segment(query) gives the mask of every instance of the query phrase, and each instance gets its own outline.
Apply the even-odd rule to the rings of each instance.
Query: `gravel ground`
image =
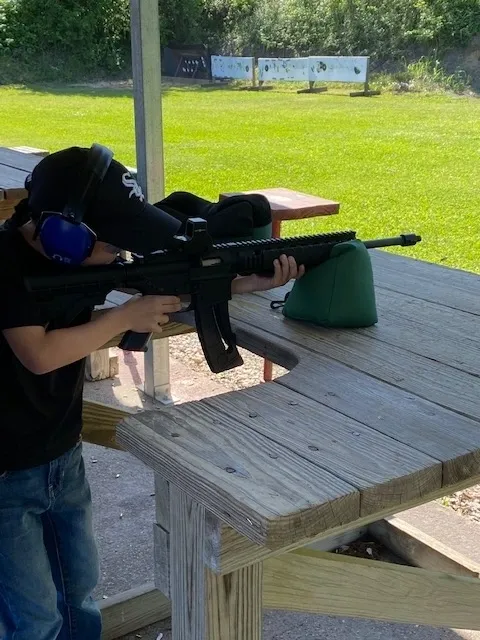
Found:
[[[212,373],[205,360],[197,334],[193,333],[170,338],[170,352],[172,360],[178,361],[187,366],[196,374],[225,387],[225,392],[247,388],[263,382],[263,359],[243,349],[239,349],[245,365],[219,374]],[[273,377],[278,377],[288,371],[274,364],[273,369]]]
[[[448,506],[460,514],[476,522],[480,522],[480,485],[475,485],[467,489],[455,493],[440,500],[441,504]]]

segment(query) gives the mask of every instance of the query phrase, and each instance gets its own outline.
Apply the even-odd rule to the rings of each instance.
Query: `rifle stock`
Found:
[[[206,361],[215,374],[241,365],[243,361],[237,349],[235,336],[230,325],[228,302],[231,298],[231,282],[236,276],[253,274],[268,275],[274,272],[274,260],[285,254],[293,256],[298,264],[304,264],[307,269],[318,265],[329,258],[332,248],[338,243],[356,239],[355,231],[348,231],[287,238],[232,242],[213,244],[206,230],[206,221],[192,217],[187,223],[185,235],[175,238],[176,248],[156,252],[144,257],[136,256],[130,261],[111,265],[73,268],[61,275],[49,276],[33,276],[25,278],[26,288],[39,304],[46,304],[52,313],[72,307],[102,305],[108,294],[116,288],[137,290],[143,295],[191,295],[190,309],[194,310],[197,330]],[[371,240],[364,243],[367,248],[390,246],[411,246],[422,240],[416,234],[406,234],[390,238]],[[119,345],[124,350],[143,351],[147,349],[151,334],[139,334],[128,330]]]

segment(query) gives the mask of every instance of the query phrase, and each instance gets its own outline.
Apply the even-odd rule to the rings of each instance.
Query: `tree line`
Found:
[[[163,44],[207,44],[212,52],[228,55],[370,55],[374,65],[391,65],[398,61],[433,53],[439,58],[451,49],[467,45],[480,30],[480,0],[344,0],[216,0],[159,0],[161,38]],[[0,82],[40,79],[76,79],[89,77],[124,75],[130,70],[129,0],[0,0]]]

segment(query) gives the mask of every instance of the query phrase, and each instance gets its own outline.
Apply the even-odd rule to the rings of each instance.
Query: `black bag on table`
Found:
[[[218,202],[212,202],[188,192],[179,191],[171,194],[154,205],[163,210],[184,223],[178,233],[184,233],[186,218],[195,217],[204,218],[207,222],[207,229],[215,243],[266,238],[271,237],[271,209],[267,198],[260,194],[245,194],[226,197]]]

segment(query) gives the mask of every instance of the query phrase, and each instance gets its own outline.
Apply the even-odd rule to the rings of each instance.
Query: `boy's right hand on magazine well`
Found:
[[[169,323],[169,318],[168,314],[181,311],[182,307],[180,298],[173,296],[165,296],[148,295],[144,296],[134,296],[129,301],[118,307],[118,310],[126,315],[126,321],[130,330],[140,333],[148,333],[159,332],[160,326]]]

